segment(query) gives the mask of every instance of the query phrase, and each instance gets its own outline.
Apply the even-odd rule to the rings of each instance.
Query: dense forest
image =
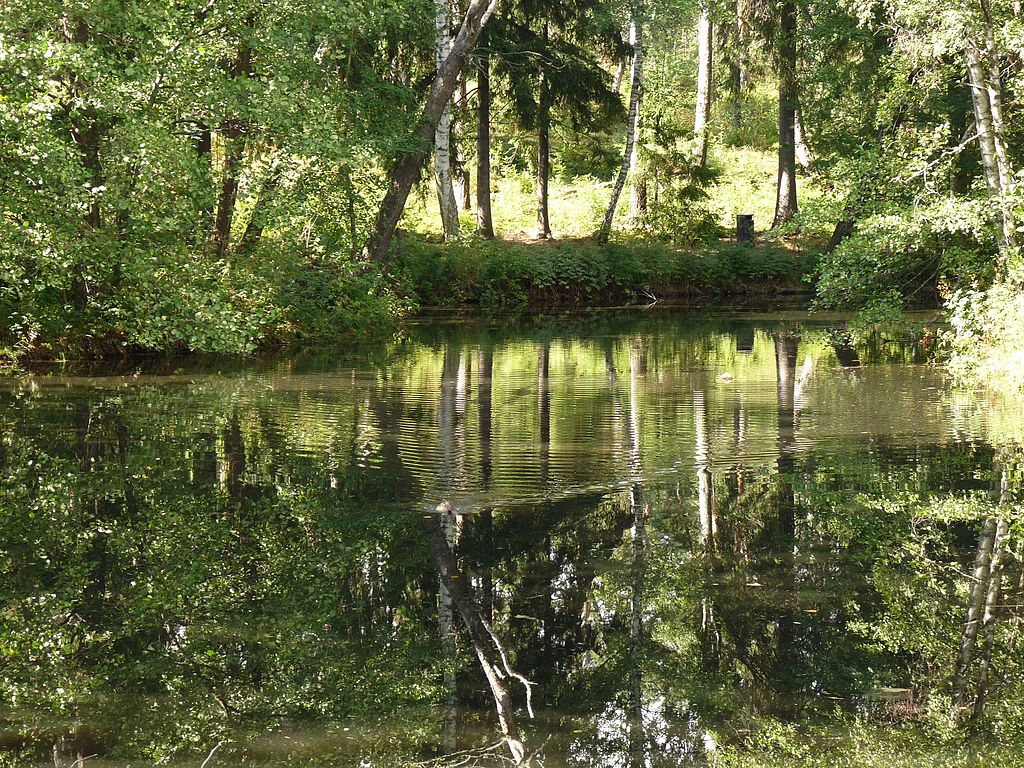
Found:
[[[557,0],[396,0],[128,2],[5,2],[0,15],[0,342],[7,361],[149,351],[249,352],[261,346],[385,335],[416,307],[468,305],[490,313],[563,305],[642,303],[668,297],[707,300],[809,288],[819,309],[859,310],[869,322],[895,322],[904,307],[943,305],[950,321],[943,354],[956,372],[1011,389],[1024,386],[1024,298],[1021,294],[1019,140],[1024,124],[1017,97],[1024,68],[1024,11],[1010,0],[839,0]],[[754,214],[759,243],[751,249],[732,242],[738,214]]]

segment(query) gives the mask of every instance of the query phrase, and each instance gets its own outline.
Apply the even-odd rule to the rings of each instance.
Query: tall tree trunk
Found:
[[[1010,528],[1009,520],[1000,515],[984,524],[975,563],[975,572],[969,599],[967,619],[964,629],[954,683],[954,706],[965,706],[968,671],[971,659],[971,651],[980,633],[982,645],[978,658],[977,685],[972,717],[976,721],[983,716],[988,694],[990,672],[995,644],[996,621],[1002,594],[1002,573],[1005,544]],[[994,462],[994,479],[990,495],[1000,511],[1011,502],[1011,482],[1005,453],[1000,449]]]
[[[1012,207],[1007,196],[1013,173],[1006,145],[1000,64],[995,44],[994,25],[988,0],[980,0],[984,41],[980,42],[969,34],[966,44],[966,58],[983,166],[990,198],[999,206],[1004,245],[1008,248],[1016,244],[1016,222]],[[1005,271],[1005,259],[1000,259],[999,272]]]
[[[491,96],[490,91],[490,56],[484,41],[477,65],[477,175],[476,184],[477,234],[487,239],[493,239],[495,235],[493,225],[491,205],[490,123]]]
[[[619,59],[613,81],[612,90],[616,96],[620,95],[621,91],[622,82],[630,57],[624,56]]]
[[[697,157],[700,168],[706,166],[709,141],[709,126],[713,87],[713,28],[711,23],[709,6],[706,0],[701,5],[698,26],[698,76],[694,130],[697,141]]]
[[[221,257],[226,253],[229,245],[231,228],[237,196],[246,141],[242,137],[242,127],[235,121],[230,121],[222,127],[221,134],[223,145],[223,158],[221,170],[221,184],[213,230],[211,234],[211,245],[215,255]]]
[[[208,185],[212,187],[213,170],[212,165],[212,132],[209,126],[204,122],[200,122],[197,126],[195,141],[196,152],[202,164],[202,179],[204,187]],[[203,194],[203,201],[198,211],[200,230],[206,238],[212,230],[213,216],[213,209],[212,200],[207,196]]]
[[[209,240],[216,257],[223,257],[229,247],[231,227],[235,209],[246,144],[246,127],[238,118],[228,118],[221,125],[220,132],[223,143],[223,158],[221,172],[221,186],[213,228]],[[239,44],[231,70],[231,79],[238,80],[252,76],[252,53],[248,39],[244,38]],[[246,30],[255,24],[254,16],[249,16],[245,23]]]
[[[493,430],[492,419],[493,363],[494,358],[493,347],[487,342],[481,344],[477,354],[478,386],[478,430],[481,486],[486,491],[490,491],[493,472],[492,445]],[[493,622],[494,592],[494,583],[492,565],[495,554],[493,543],[493,511],[489,506],[480,511],[479,522],[484,555],[481,571],[481,605],[484,619],[488,622]]]
[[[988,693],[989,675],[995,643],[995,628],[997,615],[1002,593],[1002,563],[1005,542],[1009,532],[1009,520],[1000,517],[997,521],[989,568],[989,581],[981,624],[982,646],[980,655],[976,698],[973,713],[974,719],[980,719],[983,715]]]
[[[966,53],[970,85],[984,173],[990,197],[999,197],[1002,193],[1001,179],[996,154],[991,106],[985,82],[986,78],[979,51],[975,43],[969,39]]]
[[[643,768],[646,742],[643,715],[642,674],[641,664],[645,649],[644,610],[647,552],[648,545],[646,523],[650,507],[644,502],[642,477],[643,473],[640,437],[640,423],[638,395],[639,387],[638,377],[643,371],[645,363],[637,343],[630,345],[629,356],[630,363],[629,372],[630,400],[628,412],[623,410],[620,403],[616,402],[617,410],[625,416],[625,430],[629,447],[631,485],[629,491],[629,500],[632,517],[631,542],[632,546],[630,618],[630,708],[628,716],[630,763],[631,768]],[[613,364],[610,368],[614,399],[618,400],[616,377]]]
[[[640,149],[643,126],[643,113],[638,109],[634,131],[634,140],[630,165],[633,176],[633,181],[630,192],[630,206],[633,225],[641,229],[646,219],[648,211],[648,185],[647,178],[641,167],[640,158]]]
[[[459,237],[458,205],[454,190],[451,157],[452,114],[451,105],[451,96],[444,104],[434,135],[434,153],[435,181],[439,204],[444,238],[448,240]],[[450,5],[448,0],[435,0],[435,23],[436,41],[435,56],[438,72],[452,51],[452,43],[450,27]]]
[[[774,336],[776,355],[777,381],[778,445],[779,455],[777,466],[780,479],[780,490],[778,502],[778,519],[780,532],[788,538],[795,536],[795,504],[792,477],[795,467],[795,442],[796,366],[799,350],[799,337],[790,333],[776,332]]]
[[[478,377],[478,423],[481,478],[484,488],[489,488],[493,471],[492,454],[492,399],[493,381],[492,376],[494,355],[492,346],[480,347],[477,357]]]
[[[550,365],[550,342],[543,342],[538,352],[538,402],[540,455],[540,478],[542,485],[546,485],[548,479],[550,459],[551,401],[549,373]]]
[[[795,0],[782,0],[780,7],[780,36],[778,46],[779,78],[779,133],[777,199],[773,226],[778,226],[791,220],[797,211],[795,116],[798,101],[797,76],[797,22]]]
[[[745,454],[749,424],[749,417],[741,397],[737,397],[734,406],[734,450],[739,459],[735,472],[737,498],[745,493]]]
[[[457,712],[457,685],[455,665],[457,661],[453,601],[443,577],[439,582],[438,610],[443,669],[443,687],[445,694],[443,733],[446,750],[454,751],[456,744]],[[456,545],[457,517],[453,514],[443,514],[440,521],[441,531],[449,548],[454,552]]]
[[[550,88],[543,68],[539,74],[538,115],[537,209],[538,239],[546,240],[552,238],[549,211],[550,147]],[[545,19],[543,30],[543,44],[546,50],[549,38],[549,25]]]
[[[701,543],[706,551],[713,551],[714,541],[717,531],[712,509],[712,487],[710,465],[710,449],[708,433],[708,421],[705,391],[695,390],[693,394],[695,429],[695,459],[697,478],[699,519],[701,530]]]
[[[633,515],[633,524],[631,532],[632,546],[632,584],[630,606],[630,708],[628,719],[630,760],[630,768],[643,768],[646,742],[643,715],[642,675],[641,664],[644,654],[645,636],[643,623],[644,605],[644,591],[646,576],[646,507],[643,503],[641,491],[637,483],[631,491],[631,504]]]
[[[437,421],[438,427],[438,454],[441,458],[438,479],[444,493],[444,486],[455,484],[458,461],[455,428],[458,404],[458,390],[461,355],[460,347],[455,344],[446,344],[442,365]],[[444,578],[439,580],[438,614],[443,663],[443,685],[445,693],[445,714],[443,731],[447,746],[455,748],[456,706],[457,693],[455,672],[456,648],[453,601]],[[459,519],[453,514],[442,514],[439,518],[439,527],[448,548],[454,553],[459,537]]]
[[[418,147],[407,152],[399,158],[390,176],[388,188],[377,215],[372,232],[363,250],[364,257],[381,264],[386,273],[392,242],[410,191],[430,151],[431,142],[444,110],[450,101],[466,56],[472,49],[501,0],[472,0],[448,56],[440,67],[434,79],[419,125],[415,130],[414,137]]]
[[[643,0],[635,0],[631,6],[630,41],[633,50],[632,55],[631,88],[627,128],[626,144],[618,175],[614,184],[610,201],[600,230],[597,238],[599,243],[606,243],[610,236],[618,203],[630,172],[634,157],[634,149],[639,127],[643,92],[643,24],[645,10]]]
[[[953,691],[953,707],[960,707],[964,705],[966,696],[969,668],[974,656],[977,637],[983,615],[984,606],[989,584],[990,565],[997,526],[996,519],[988,519],[983,522],[975,558],[965,621],[963,625],[957,662],[954,674]]]
[[[642,227],[647,217],[649,206],[648,183],[646,176],[638,172],[635,176],[634,182],[631,189],[630,203],[631,211],[631,216],[634,226]],[[632,162],[632,167],[638,170],[639,166],[636,150],[634,148],[634,158]]]
[[[743,98],[746,90],[749,66],[748,62],[749,54],[747,50],[747,23],[746,19],[747,7],[744,0],[737,0],[735,4],[734,33],[736,51],[730,65],[731,109],[731,130],[735,133],[741,130],[743,119]]]
[[[67,75],[68,89],[71,100],[85,102],[87,106],[76,108],[69,102],[64,108],[68,115],[71,138],[79,153],[80,160],[87,174],[90,188],[90,197],[84,218],[84,224],[87,231],[94,231],[100,228],[103,221],[99,195],[104,179],[99,150],[101,129],[95,107],[91,105],[83,92],[84,86],[77,73],[71,72]],[[90,292],[90,284],[84,264],[77,262],[72,266],[71,285],[72,303],[77,310],[85,310]],[[61,20],[61,32],[66,42],[85,47],[90,41],[90,28],[84,20],[63,16]]]
[[[740,48],[739,59],[739,89],[741,96],[749,90],[751,83],[750,58],[749,45],[753,11],[753,5],[752,0],[737,0],[737,40]]]
[[[995,41],[995,24],[992,16],[990,0],[978,0],[983,16],[985,39],[985,62],[987,66],[987,76],[986,89],[989,101],[992,120],[993,140],[1002,190],[1007,193],[1013,177],[1013,173],[1006,142],[1006,130],[1003,105],[1002,72],[999,53]]]
[[[282,168],[278,153],[275,149],[269,160],[269,167],[263,180],[258,194],[253,203],[251,215],[238,246],[239,251],[244,252],[253,249],[262,237],[268,218],[268,208],[272,205],[278,185],[282,175]]]
[[[831,253],[845,240],[852,235],[856,227],[855,213],[853,202],[851,199],[844,207],[843,216],[836,224],[826,249],[826,253]]]
[[[713,554],[717,547],[717,520],[714,497],[706,393],[702,390],[694,390],[693,395],[695,430],[695,461],[697,474],[698,506],[700,520],[703,593],[700,605],[699,627],[700,663],[702,669],[710,674],[719,671],[721,637],[715,610],[712,587],[714,581]],[[739,401],[734,402],[734,418],[738,433],[740,420]],[[737,477],[741,477],[741,468],[737,467]]]

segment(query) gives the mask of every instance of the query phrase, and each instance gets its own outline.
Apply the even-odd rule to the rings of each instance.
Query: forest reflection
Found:
[[[380,359],[326,355],[278,360],[224,374],[200,368],[122,377],[61,376],[8,382],[0,405],[2,652],[0,765],[140,764],[277,765],[508,764],[654,766],[775,754],[786,760],[816,728],[868,724],[875,734],[919,732],[943,749],[937,722],[951,741],[982,730],[1014,753],[1014,718],[1024,717],[1017,643],[1024,572],[1019,559],[1021,406],[950,391],[913,342],[851,338],[839,328],[781,317],[702,319],[672,314],[544,324],[515,333],[473,326],[425,327]]]

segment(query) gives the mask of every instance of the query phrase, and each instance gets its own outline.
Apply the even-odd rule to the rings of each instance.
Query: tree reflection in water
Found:
[[[855,345],[833,328],[779,320],[713,320],[649,313],[538,326],[532,332],[426,326],[380,359],[328,355],[267,361],[229,373],[201,369],[86,378],[67,372],[32,383],[8,381],[0,408],[2,614],[0,618],[0,765],[65,765],[94,754],[97,765],[198,764],[220,743],[208,766],[467,764],[540,761],[545,765],[674,765],[718,761],[822,760],[858,748],[898,757],[915,750],[955,763],[963,734],[983,732],[995,747],[980,765],[1017,752],[1015,723],[1024,718],[1020,632],[1020,406],[949,392],[937,371],[916,364],[917,351],[871,340]],[[524,681],[529,681],[536,718],[529,718]]]

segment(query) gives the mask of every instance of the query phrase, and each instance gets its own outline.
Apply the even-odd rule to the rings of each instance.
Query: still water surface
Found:
[[[69,370],[2,382],[0,416],[0,766],[138,766],[504,764],[518,754],[549,767],[701,764],[796,749],[781,742],[805,739],[848,756],[851,721],[877,734],[920,733],[948,765],[979,763],[933,737],[937,720],[964,720],[976,709],[1003,758],[1015,762],[1009,724],[1022,711],[1016,645],[1022,574],[1016,552],[1019,476],[1014,468],[1024,420],[1022,406],[952,389],[939,369],[925,363],[933,338],[850,340],[835,322],[796,314],[699,316],[666,311],[570,318],[511,328],[428,323],[385,350],[320,352],[241,364],[220,360],[153,362],[114,372]],[[988,595],[970,591],[976,556],[985,549],[1000,562],[998,605],[964,655],[962,625]]]

